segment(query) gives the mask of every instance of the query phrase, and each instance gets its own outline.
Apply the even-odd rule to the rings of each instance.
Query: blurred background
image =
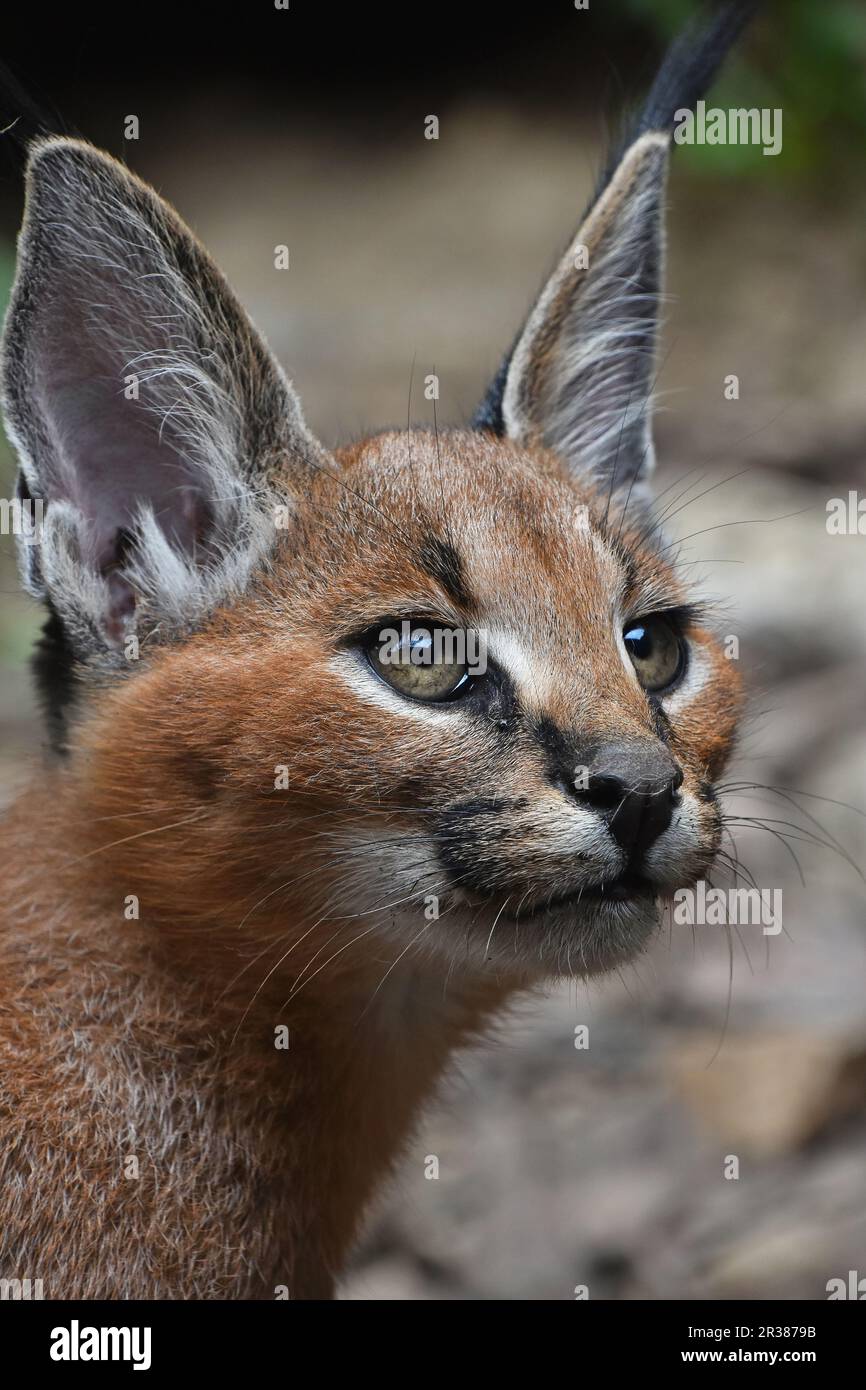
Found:
[[[660,490],[681,509],[670,524],[698,593],[719,601],[720,631],[737,639],[751,707],[727,799],[740,858],[762,887],[783,889],[784,933],[667,925],[650,954],[621,975],[526,1002],[500,1027],[498,1045],[468,1053],[417,1134],[343,1285],[346,1298],[570,1299],[580,1284],[595,1298],[824,1298],[828,1279],[866,1273],[866,901],[857,866],[866,864],[866,730],[864,696],[866,536],[827,534],[827,501],[866,489],[865,288],[866,9],[859,0],[770,2],[712,93],[712,105],[782,108],[783,150],[773,158],[754,146],[677,148],[669,191],[670,264],[657,437]],[[433,369],[440,374],[439,424],[465,421],[583,206],[624,110],[638,103],[669,35],[696,7],[685,0],[599,0],[581,12],[568,0],[512,13],[485,6],[475,23],[449,2],[388,16],[371,7],[266,2],[224,18],[214,6],[140,8],[40,7],[32,20],[4,21],[5,61],[57,130],[76,131],[118,154],[172,201],[209,247],[295,381],[314,430],[332,446],[372,428],[406,423],[410,369],[415,361],[414,418],[431,423],[418,382]],[[6,800],[39,762],[43,743],[27,666],[41,614],[17,592],[10,537],[0,538],[0,794]],[[0,294],[7,295],[21,210],[20,122],[0,138]],[[291,270],[274,270],[274,246],[290,246]],[[1,491],[10,496],[13,461],[4,445]],[[589,1025],[589,1049],[575,1049],[575,1027]],[[127,116],[139,117],[139,140],[123,138]],[[429,114],[440,120],[438,141],[423,138]],[[724,398],[728,375],[739,376],[739,400]],[[428,1154],[439,1157],[439,1180],[424,1177]]]

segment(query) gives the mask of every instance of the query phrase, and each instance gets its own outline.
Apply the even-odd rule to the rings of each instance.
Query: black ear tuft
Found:
[[[760,0],[727,0],[722,4],[710,7],[678,36],[669,47],[643,106],[608,161],[583,220],[587,223],[629,155],[641,139],[651,135],[671,136],[675,114],[680,109],[692,108],[709,87],[725,56],[747,23],[760,6]],[[524,328],[500,366],[472,420],[473,428],[503,435],[509,431],[503,405],[512,360],[517,346],[525,336]],[[646,277],[648,263],[644,257],[643,273]],[[659,262],[656,279],[661,278]],[[551,289],[552,280],[541,297]]]
[[[596,193],[597,198],[612,176],[625,150],[640,136],[649,132],[672,133],[676,111],[686,108],[693,108],[709,89],[726,56],[763,0],[728,0],[728,2],[704,11],[673,40],[665,54],[660,67],[638,116],[609,160]]]

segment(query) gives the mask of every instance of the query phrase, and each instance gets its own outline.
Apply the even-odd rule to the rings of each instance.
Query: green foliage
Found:
[[[714,106],[780,108],[783,114],[783,146],[773,165],[790,174],[835,179],[850,171],[852,162],[861,160],[866,146],[866,6],[862,0],[770,0],[753,23],[738,54],[728,61],[710,99]],[[759,147],[747,145],[683,147],[678,157],[699,171],[714,175],[729,172],[739,175],[765,173],[766,158]],[[625,9],[664,43],[701,9],[693,0],[625,0]]]

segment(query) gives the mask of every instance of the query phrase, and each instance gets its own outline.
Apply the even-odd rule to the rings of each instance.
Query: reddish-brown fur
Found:
[[[673,93],[692,98],[746,18],[740,3],[723,8],[693,50],[675,43],[637,126],[467,431],[383,433],[332,455],[308,432],[296,394],[206,253],[173,211],[121,165],[81,141],[49,138],[32,149],[18,271],[2,342],[5,423],[21,459],[20,496],[46,503],[42,534],[20,548],[24,585],[52,611],[40,667],[56,751],[6,814],[0,942],[0,1279],[41,1279],[46,1298],[315,1298],[331,1296],[373,1196],[403,1151],[454,1050],[483,1033],[515,993],[613,968],[644,950],[658,926],[658,902],[705,875],[718,849],[722,823],[713,788],[735,738],[739,680],[684,591],[648,511],[652,399],[664,240],[662,222]],[[445,697],[402,684],[374,646],[394,621],[487,639],[487,669],[443,661]]]
[[[438,738],[434,761],[427,728],[357,699],[331,667],[344,634],[406,604],[457,622],[515,621],[551,662],[557,677],[535,711],[583,733],[653,735],[648,702],[619,657],[608,618],[622,575],[612,551],[573,534],[573,507],[603,501],[575,485],[554,458],[475,435],[456,433],[442,438],[383,436],[344,452],[339,477],[320,475],[300,503],[299,519],[266,577],[182,644],[157,648],[130,676],[96,694],[75,732],[69,763],[48,765],[5,822],[7,922],[0,939],[3,1243],[3,1273],[43,1277],[48,1297],[271,1297],[281,1284],[296,1298],[330,1294],[374,1187],[398,1155],[453,1049],[483,1029],[515,989],[536,984],[558,964],[526,954],[464,949],[464,935],[488,935],[490,917],[453,929],[447,913],[429,926],[447,942],[440,955],[385,931],[360,936],[373,917],[352,918],[357,862],[339,856],[358,836],[402,835],[432,807],[449,805],[471,759],[474,794],[501,795],[508,782],[530,799],[546,795],[543,763],[528,734],[503,761],[490,739],[456,726]],[[738,696],[735,678],[705,631],[691,637],[713,653],[713,673],[697,704],[674,722],[674,746],[692,786],[715,775],[731,742]],[[460,614],[415,559],[425,533],[442,529],[441,488],[477,611]],[[682,596],[667,566],[627,527],[622,531],[642,585]],[[276,766],[289,766],[290,790],[274,790]],[[365,904],[405,896],[385,883]],[[275,1050],[274,1029],[290,1027],[290,1049]],[[124,903],[134,893],[141,919],[124,920]],[[123,1176],[128,1155],[139,1157],[139,1178]],[[708,828],[707,864],[717,832]]]

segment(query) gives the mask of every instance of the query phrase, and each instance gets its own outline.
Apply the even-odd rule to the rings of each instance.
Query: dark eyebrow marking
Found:
[[[617,537],[605,536],[606,541],[609,548],[614,554],[624,573],[627,594],[632,595],[639,589],[640,575],[636,560],[625,544]]]
[[[452,544],[431,535],[423,541],[419,550],[419,562],[428,574],[439,582],[449,595],[460,607],[472,608],[472,597],[467,586],[461,560]]]

